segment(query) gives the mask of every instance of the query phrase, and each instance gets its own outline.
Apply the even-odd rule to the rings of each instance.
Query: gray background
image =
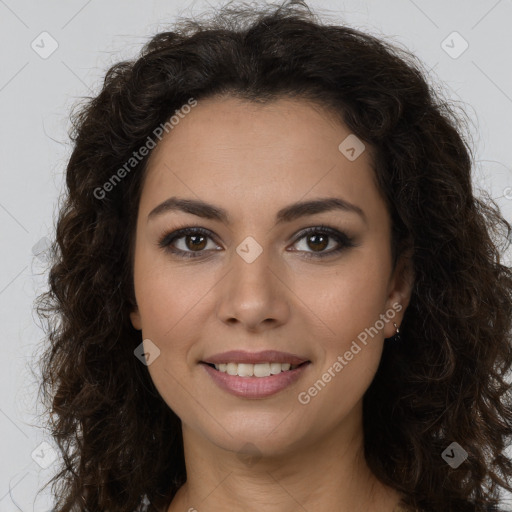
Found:
[[[64,169],[71,150],[67,136],[70,107],[81,97],[98,93],[105,70],[115,62],[134,56],[152,34],[168,28],[178,14],[194,14],[225,2],[205,2],[93,0],[39,1],[0,0],[0,36],[2,44],[2,64],[0,68],[0,124],[2,147],[0,202],[1,253],[0,302],[3,353],[0,359],[0,451],[0,511],[47,511],[52,507],[47,493],[35,494],[53,473],[51,440],[39,426],[36,397],[37,381],[30,368],[41,346],[42,334],[32,310],[33,299],[45,288],[45,247],[52,234],[58,199],[62,189]],[[512,92],[511,52],[512,48],[512,0],[454,1],[389,0],[368,2],[323,0],[308,3],[324,19],[342,22],[386,38],[411,50],[422,59],[429,74],[448,97],[464,106],[471,120],[471,130],[476,163],[475,184],[484,187],[498,203],[507,219],[512,221],[512,140],[511,136]],[[504,259],[510,266],[512,261],[508,252]],[[48,56],[53,44],[59,47]]]

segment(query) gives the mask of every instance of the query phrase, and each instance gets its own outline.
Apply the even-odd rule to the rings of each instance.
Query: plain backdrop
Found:
[[[0,0],[0,33],[2,52],[0,71],[0,132],[1,148],[0,225],[1,229],[0,314],[3,336],[0,363],[0,511],[49,511],[52,505],[47,492],[36,497],[37,491],[56,469],[51,438],[39,427],[37,398],[37,376],[30,370],[43,335],[33,311],[33,300],[46,286],[45,248],[51,237],[66,163],[71,151],[68,136],[70,108],[82,97],[97,94],[106,70],[116,61],[134,57],[149,37],[159,31],[169,29],[176,16],[200,13],[225,2],[114,0],[56,0],[50,1]],[[512,220],[512,74],[511,70],[512,34],[512,4],[511,0],[432,0],[371,1],[315,0],[308,3],[323,19],[347,24],[385,38],[409,49],[422,59],[431,81],[438,83],[446,97],[458,102],[469,114],[475,157],[474,184],[485,188],[497,202],[508,221]],[[504,260],[510,265],[509,253]]]

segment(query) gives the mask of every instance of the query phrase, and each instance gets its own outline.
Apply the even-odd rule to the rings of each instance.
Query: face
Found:
[[[130,316],[134,328],[141,329],[146,351],[154,355],[147,368],[161,396],[182,421],[183,427],[205,442],[236,452],[249,442],[262,453],[277,454],[315,443],[331,432],[360,422],[362,398],[377,370],[385,339],[394,335],[409,301],[410,289],[403,260],[392,271],[390,216],[375,184],[369,146],[360,153],[352,138],[339,147],[351,132],[318,107],[304,101],[281,99],[263,106],[227,97],[200,101],[161,141],[150,157],[139,206],[135,238],[134,279],[137,307]],[[291,205],[319,200],[325,205],[300,208]],[[212,205],[205,209],[191,203],[198,201]],[[201,231],[176,233],[183,227]],[[171,203],[170,197],[190,203]]]

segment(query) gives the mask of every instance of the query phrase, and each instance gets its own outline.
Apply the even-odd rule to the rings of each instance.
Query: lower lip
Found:
[[[233,376],[218,370],[204,363],[201,364],[216,384],[222,389],[236,396],[247,398],[264,398],[275,394],[283,390],[298,380],[304,372],[310,363],[308,362],[292,370],[285,371],[278,374],[265,377],[247,377]]]

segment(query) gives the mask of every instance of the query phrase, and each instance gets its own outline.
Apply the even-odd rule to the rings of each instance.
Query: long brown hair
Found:
[[[406,51],[347,26],[328,25],[318,20],[302,0],[257,8],[227,5],[207,20],[181,20],[172,31],[158,33],[144,46],[138,58],[113,65],[107,72],[99,95],[84,102],[72,116],[74,148],[66,169],[66,194],[58,216],[48,292],[38,298],[37,309],[48,329],[47,346],[40,362],[42,373],[41,393],[48,410],[48,425],[62,453],[62,469],[53,481],[57,511],[132,512],[146,497],[156,509],[166,507],[186,478],[180,420],[159,395],[145,366],[133,355],[142,335],[131,326],[129,314],[135,302],[133,290],[132,253],[137,208],[148,155],[127,169],[126,163],[169,117],[191,98],[200,99],[227,94],[260,103],[290,96],[327,106],[358,137],[374,149],[375,178],[392,217],[394,262],[412,240],[415,281],[411,299],[402,323],[399,343],[386,343],[378,371],[364,398],[365,457],[370,468],[382,482],[404,494],[408,504],[429,512],[490,510],[498,501],[500,487],[511,491],[512,462],[505,452],[512,430],[511,388],[505,377],[512,365],[511,323],[512,303],[512,271],[500,262],[500,251],[508,247],[511,228],[492,199],[476,197],[472,187],[472,152],[464,134],[464,119],[427,81],[420,61]],[[450,468],[440,454],[454,441],[468,453],[467,458],[458,468]]]

